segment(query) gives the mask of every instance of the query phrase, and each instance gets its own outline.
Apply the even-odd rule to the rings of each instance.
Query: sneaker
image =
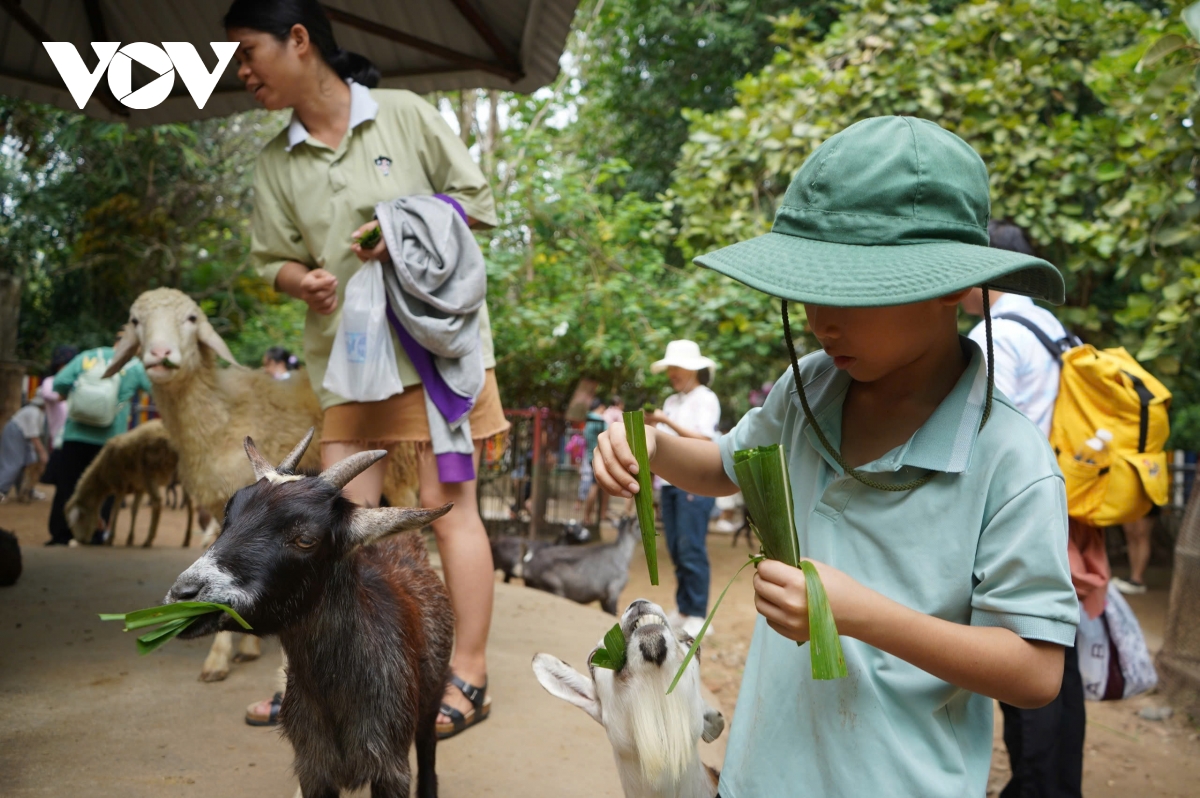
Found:
[[[1120,593],[1127,595],[1140,595],[1147,593],[1147,588],[1145,584],[1131,580],[1127,580],[1117,577],[1112,577],[1112,581]]]
[[[699,633],[704,624],[705,618],[696,616],[683,616],[683,620],[679,628],[686,634],[694,639]],[[705,632],[706,636],[712,634],[714,630],[711,624]]]
[[[715,532],[726,534],[731,534],[736,531],[737,528],[731,520],[720,518],[713,523],[713,528]]]

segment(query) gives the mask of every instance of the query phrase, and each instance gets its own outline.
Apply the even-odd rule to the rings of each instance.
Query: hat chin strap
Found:
[[[813,414],[804,390],[789,321],[788,300],[784,299],[780,302],[786,343],[788,348],[794,381],[806,419],[823,447],[848,476],[873,489],[892,492],[903,492],[915,489],[929,482],[938,472],[930,470],[917,479],[902,483],[885,483],[874,479],[863,472],[848,465],[840,453],[828,440]],[[985,285],[982,290],[986,337],[987,383],[986,401],[980,425],[980,430],[987,422],[991,412],[994,387],[994,356],[989,290]]]

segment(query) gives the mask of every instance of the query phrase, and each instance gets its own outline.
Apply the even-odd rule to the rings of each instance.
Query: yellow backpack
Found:
[[[1143,517],[1153,506],[1167,503],[1170,485],[1166,454],[1163,449],[1169,433],[1168,411],[1172,394],[1123,348],[1100,350],[1071,338],[1056,343],[1034,323],[1013,314],[997,316],[1023,324],[1061,363],[1060,387],[1053,413],[1050,439],[1065,479],[1069,516],[1098,527],[1116,525]],[[1099,429],[1111,432],[1112,440],[1098,457],[1077,457]]]

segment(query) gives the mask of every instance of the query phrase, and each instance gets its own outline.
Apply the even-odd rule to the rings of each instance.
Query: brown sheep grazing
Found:
[[[132,547],[138,510],[143,495],[148,496],[151,508],[151,523],[143,547],[150,547],[156,535],[162,507],[162,491],[172,480],[179,459],[160,420],[152,420],[109,440],[82,475],[64,511],[76,541],[89,542],[98,525],[102,503],[111,495],[117,499],[109,522],[110,544],[116,536],[118,511],[123,497],[132,493],[130,528],[125,545]],[[190,545],[190,525],[183,546]]]

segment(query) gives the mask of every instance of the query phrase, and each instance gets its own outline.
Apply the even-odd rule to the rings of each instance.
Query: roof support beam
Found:
[[[356,29],[438,57],[467,69],[475,69],[504,77],[514,82],[523,76],[520,71],[436,44],[366,18],[322,4],[328,19]],[[13,0],[0,0],[10,4]]]
[[[46,31],[27,11],[20,6],[19,0],[0,0],[0,5],[36,42],[58,41]],[[125,117],[130,115],[128,110],[106,91],[102,91],[93,97],[98,101],[112,114]]]
[[[520,72],[519,62],[514,55],[510,53],[488,22],[469,0],[450,0],[450,1],[492,50],[501,64],[515,71]]]

